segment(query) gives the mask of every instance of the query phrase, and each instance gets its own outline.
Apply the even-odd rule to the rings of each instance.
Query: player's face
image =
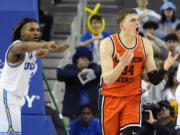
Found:
[[[128,35],[137,35],[140,31],[140,23],[139,16],[136,14],[128,14],[125,18],[120,24],[120,29],[128,33],[130,34]]]
[[[22,36],[24,41],[38,41],[39,39],[40,33],[40,29],[38,24],[34,22],[30,22],[30,23],[25,24],[25,26],[23,26],[21,33]]]
[[[99,31],[100,29],[102,24],[100,20],[93,19],[91,23],[92,27],[95,31]]]
[[[136,0],[136,1],[138,5],[138,7],[142,7],[146,8],[148,5],[148,0]]]

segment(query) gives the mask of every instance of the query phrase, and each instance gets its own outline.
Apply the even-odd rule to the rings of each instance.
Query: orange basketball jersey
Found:
[[[101,94],[105,96],[113,96],[118,97],[134,95],[141,94],[141,89],[140,91],[141,83],[141,76],[143,71],[143,67],[145,59],[145,51],[142,39],[142,37],[138,35],[136,39],[136,45],[132,48],[127,48],[121,41],[119,37],[119,33],[118,33],[110,36],[110,37],[112,40],[114,46],[113,61],[113,67],[117,67],[116,66],[119,62],[115,52],[119,53],[120,56],[122,56],[125,51],[128,50],[133,50],[134,52],[134,56],[130,64],[124,68],[124,70],[117,80],[113,83],[110,85],[106,85],[103,80],[103,77],[102,80],[102,85]]]

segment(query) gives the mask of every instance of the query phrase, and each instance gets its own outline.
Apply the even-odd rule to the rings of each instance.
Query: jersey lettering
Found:
[[[35,64],[34,63],[26,62],[24,68],[24,70],[31,70],[35,69]]]
[[[127,65],[122,73],[122,75],[127,75],[129,72],[131,76],[132,75],[134,74],[134,65],[129,66],[131,67],[128,66]],[[128,69],[128,67],[129,67],[129,68]]]

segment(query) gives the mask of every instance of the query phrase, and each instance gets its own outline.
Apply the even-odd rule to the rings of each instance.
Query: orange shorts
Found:
[[[141,95],[136,95],[124,97],[118,97],[102,96],[101,94],[100,99],[99,107],[100,111],[100,121],[101,125],[102,135],[116,135],[128,127],[141,127]]]

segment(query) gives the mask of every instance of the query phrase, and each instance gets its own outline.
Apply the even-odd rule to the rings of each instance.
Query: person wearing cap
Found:
[[[168,53],[168,48],[166,46],[165,42],[157,37],[155,35],[156,31],[158,27],[158,23],[157,23],[153,21],[149,21],[145,23],[144,22],[143,28],[144,32],[144,36],[150,40],[151,41],[154,53],[154,57],[157,58],[161,58],[159,59],[165,60],[166,58],[166,53]]]
[[[140,131],[138,135],[177,135],[177,132],[175,128],[176,124],[176,122],[171,120],[171,116],[172,118],[174,115],[174,109],[170,104],[169,102],[164,100],[159,102],[158,103],[159,108],[156,113],[152,112],[152,110],[146,110],[144,111],[149,112],[149,118],[144,124],[144,125]],[[157,120],[154,118],[153,113],[157,118]]]
[[[173,3],[166,0],[163,5],[162,5],[160,9],[161,11],[161,19],[159,23],[159,27],[156,32],[156,36],[163,40],[165,39],[165,38],[168,34],[176,32],[175,31],[176,25],[180,22],[179,19],[176,18],[175,14],[176,10],[176,6]]]
[[[63,115],[69,117],[71,121],[72,120],[76,118],[80,105],[85,104],[90,104],[95,112],[96,115],[97,113],[98,99],[99,79],[100,81],[101,70],[100,66],[92,62],[93,59],[92,52],[86,47],[81,46],[76,48],[76,51],[72,59],[73,64],[69,64],[62,68],[58,68],[57,71],[57,80],[63,82],[65,82],[65,91],[63,103],[62,113]]]

